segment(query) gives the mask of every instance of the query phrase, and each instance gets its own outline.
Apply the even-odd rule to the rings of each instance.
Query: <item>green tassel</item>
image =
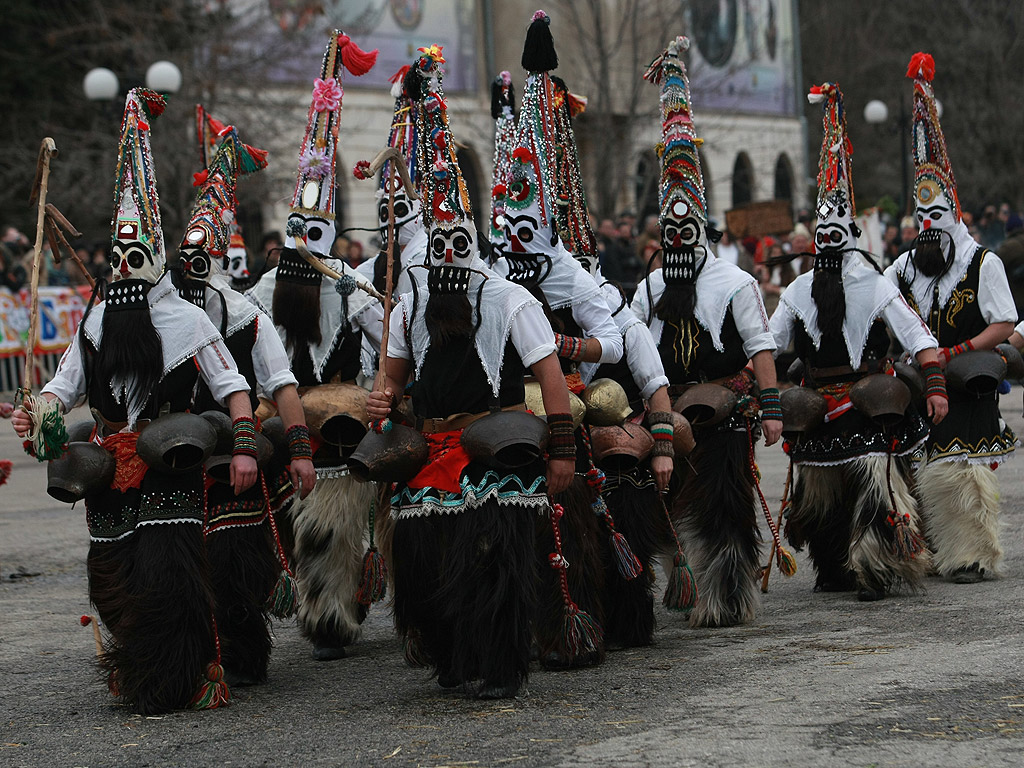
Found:
[[[224,679],[224,672],[222,666],[216,663],[212,663],[207,666],[206,674],[207,678],[200,686],[189,705],[190,709],[197,710],[213,709],[229,705],[231,696],[227,685]]]
[[[698,597],[697,585],[691,569],[680,551],[677,551],[669,577],[668,584],[663,599],[663,605],[670,610],[689,612],[696,604]]]
[[[29,411],[33,424],[30,436],[23,444],[26,452],[41,462],[59,459],[67,449],[68,436],[57,400],[47,401],[44,397],[25,394],[22,402]]]
[[[594,618],[588,613],[579,609],[575,604],[571,604],[566,607],[566,613],[563,625],[563,634],[562,641],[564,654],[570,661],[587,652],[597,652],[600,644],[603,640],[603,630]]]
[[[283,568],[266,604],[267,609],[275,618],[286,619],[296,614],[299,602],[297,586],[293,577],[286,571]]]
[[[383,599],[386,595],[387,585],[387,571],[384,559],[375,546],[371,546],[364,555],[363,566],[363,573],[356,596],[357,600],[361,605],[368,606]]]

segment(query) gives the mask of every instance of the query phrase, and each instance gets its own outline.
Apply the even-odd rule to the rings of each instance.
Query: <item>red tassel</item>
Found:
[[[683,556],[681,549],[677,549],[674,559],[663,601],[664,606],[670,610],[689,612],[696,605],[698,594],[696,583],[691,569]]]
[[[935,65],[933,57],[930,54],[922,52],[917,52],[912,57],[908,66],[906,77],[913,79],[920,78],[930,82],[933,80],[935,72]]]
[[[196,710],[213,709],[229,705],[231,696],[227,685],[224,679],[224,671],[222,665],[212,661],[207,667],[206,674],[207,679],[203,682],[190,703],[189,707]]]
[[[404,65],[393,75],[389,78],[389,82],[393,84],[400,81],[404,81],[405,77],[411,68],[409,65]]]
[[[0,460],[0,485],[5,484],[10,476],[12,471],[13,465],[12,460]]]
[[[266,150],[260,149],[247,144],[242,144],[243,150],[247,152],[252,159],[255,165],[260,169],[266,168],[268,164],[268,151]]]
[[[621,532],[613,531],[611,538],[613,549],[615,553],[617,569],[622,577],[627,581],[635,579],[643,573],[643,566],[633,552],[626,538]]]
[[[359,76],[365,74],[374,66],[378,53],[378,49],[368,52],[362,51],[347,35],[342,34],[337,38],[343,65],[354,75]]]

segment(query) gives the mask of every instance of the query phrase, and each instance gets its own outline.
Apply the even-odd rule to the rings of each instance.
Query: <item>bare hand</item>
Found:
[[[651,470],[655,480],[658,490],[663,491],[667,489],[670,481],[674,466],[674,462],[673,458],[666,456],[656,456],[651,459]]]
[[[258,470],[256,461],[254,457],[243,455],[237,455],[232,458],[230,469],[230,482],[234,489],[235,494],[239,495],[253,486],[257,479],[258,474]]]
[[[383,393],[376,390],[370,392],[367,397],[366,408],[367,413],[371,420],[377,421],[385,419],[389,416],[393,399],[393,394],[389,387]]]
[[[782,421],[771,419],[762,421],[762,428],[764,436],[764,441],[766,446],[770,446],[776,443],[781,437],[783,425]]]
[[[293,487],[298,491],[300,499],[305,499],[315,486],[316,480],[316,473],[311,459],[293,459],[290,465],[289,472]]]
[[[549,459],[547,463],[547,473],[546,477],[547,483],[548,493],[552,495],[565,491],[569,486],[573,478],[575,469],[575,459]]]
[[[24,408],[18,408],[13,413],[11,417],[12,426],[15,432],[19,437],[24,438],[28,435],[32,425],[31,416]]]
[[[948,413],[948,402],[947,398],[937,395],[933,395],[927,398],[927,412],[933,424],[939,424]]]

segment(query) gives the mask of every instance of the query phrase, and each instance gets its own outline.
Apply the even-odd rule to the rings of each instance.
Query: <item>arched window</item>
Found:
[[[753,201],[754,177],[752,164],[746,152],[740,152],[735,159],[732,177],[732,207],[736,207]]]
[[[792,166],[787,155],[784,153],[779,155],[776,163],[774,177],[774,199],[779,200],[787,200],[792,201],[793,197],[792,191],[793,185],[793,171]]]

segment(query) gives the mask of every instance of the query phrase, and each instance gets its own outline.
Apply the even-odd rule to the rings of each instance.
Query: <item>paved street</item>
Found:
[[[533,672],[526,692],[513,702],[481,702],[439,688],[424,672],[406,667],[386,609],[375,605],[350,658],[328,664],[315,664],[292,622],[278,624],[268,685],[235,690],[231,708],[144,718],[115,705],[94,670],[92,632],[79,626],[79,616],[91,611],[86,599],[84,507],[60,505],[45,494],[45,470],[23,454],[8,424],[0,424],[0,456],[15,459],[14,476],[0,491],[0,643],[0,766],[218,765],[543,766],[1019,766],[1024,745],[1024,653],[1021,649],[1024,495],[1024,464],[1019,457],[1001,469],[1006,552],[1005,579],[960,587],[930,579],[924,593],[860,605],[852,594],[815,595],[808,560],[798,554],[799,572],[789,580],[774,574],[758,619],[752,625],[722,630],[692,630],[659,606],[656,646],[612,653],[602,668],[565,673]],[[761,451],[766,493],[776,515],[787,461],[780,449]],[[1019,434],[1023,431],[1020,388],[1004,399],[1004,414]]]

